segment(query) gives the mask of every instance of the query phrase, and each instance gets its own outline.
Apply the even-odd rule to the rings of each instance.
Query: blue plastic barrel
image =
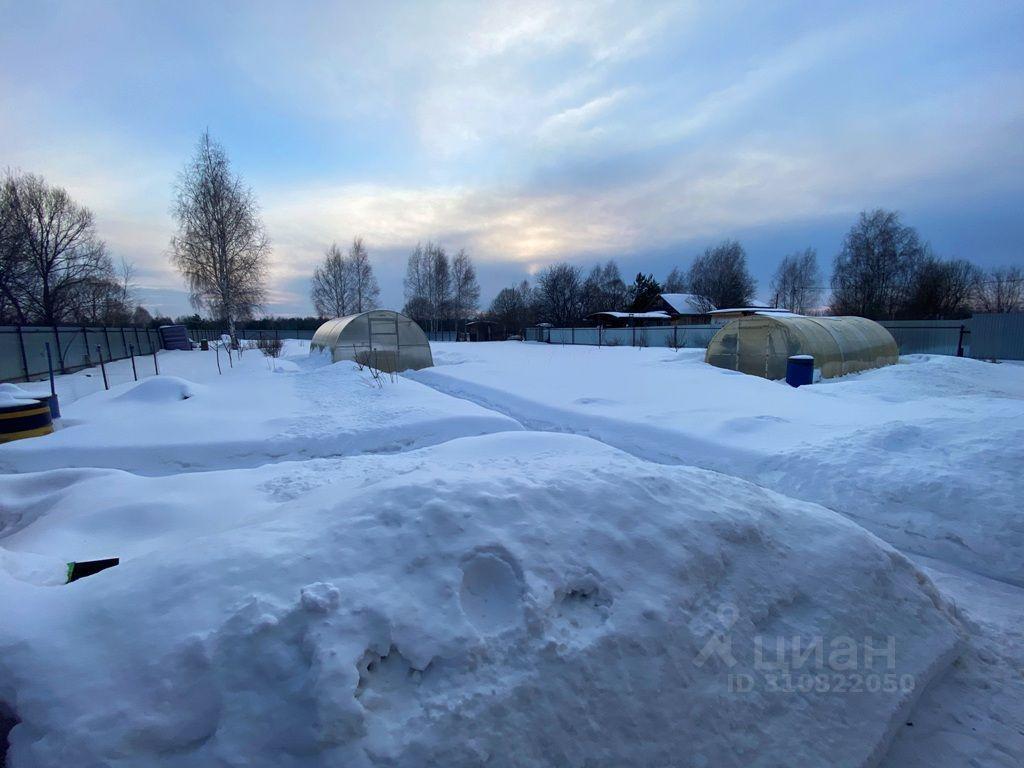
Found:
[[[813,382],[814,362],[813,356],[809,355],[795,355],[789,357],[787,363],[786,382],[793,387],[798,387],[804,385],[808,385]]]

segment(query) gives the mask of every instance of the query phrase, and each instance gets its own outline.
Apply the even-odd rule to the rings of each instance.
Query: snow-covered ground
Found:
[[[218,375],[212,351],[160,355],[161,375],[133,384],[128,363],[112,363],[110,393],[88,371],[58,380],[65,420],[55,435],[0,446],[0,706],[21,721],[10,734],[9,765],[492,766],[1017,765],[1022,759],[1021,523],[1010,502],[1020,496],[1022,408],[1024,368],[928,358],[800,391],[706,367],[691,352],[566,348],[527,344],[434,344],[437,367],[377,384],[351,363],[328,364],[293,341],[276,363],[252,351]],[[118,567],[64,586],[66,561],[120,556]]]
[[[900,364],[799,389],[703,364],[703,350],[606,348],[507,343],[436,345],[437,367],[410,374],[413,379],[512,416],[527,428],[582,433],[651,461],[698,466],[745,478],[791,496],[821,503],[850,517],[903,550],[959,564],[971,570],[1024,587],[1024,516],[1020,515],[1021,471],[1024,466],[1024,372],[1020,367],[947,357],[917,355],[901,358]]]

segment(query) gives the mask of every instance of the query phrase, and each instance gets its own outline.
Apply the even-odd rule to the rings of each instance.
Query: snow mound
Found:
[[[0,625],[0,700],[15,706],[19,723],[11,733],[10,765],[105,764],[117,765],[386,766],[640,766],[688,764],[712,766],[873,764],[921,690],[957,651],[959,626],[924,575],[888,545],[836,514],[715,473],[642,461],[583,437],[508,431],[389,456],[361,456],[316,462],[317,483],[305,484],[304,464],[222,472],[210,479],[247,510],[258,500],[261,511],[218,530],[220,501],[211,504],[209,528],[186,539],[162,538],[163,547],[66,587],[35,587],[15,578],[0,559],[6,619]],[[133,478],[132,499],[149,490],[171,525],[181,516],[195,524],[195,477]],[[834,688],[874,673],[887,677],[877,686]],[[797,684],[801,673],[823,676],[824,686]],[[761,645],[774,663],[790,659],[790,666],[764,668]],[[812,652],[799,664],[800,650],[821,644],[823,662]],[[778,651],[779,640],[798,647],[796,657]],[[779,668],[793,671],[792,688],[778,678]]]
[[[122,394],[117,395],[114,399],[123,402],[153,404],[162,404],[176,402],[189,399],[198,392],[199,386],[187,380],[172,376],[154,376],[138,383]]]
[[[25,405],[27,401],[37,400],[40,396],[32,394],[12,383],[0,383],[0,408],[11,407]]]
[[[5,383],[0,383],[0,395],[5,395],[17,399],[33,399],[38,397],[15,384],[7,382]]]

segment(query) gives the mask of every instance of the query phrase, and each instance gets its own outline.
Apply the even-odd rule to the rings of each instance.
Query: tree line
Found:
[[[963,318],[974,312],[1007,312],[1024,310],[1024,274],[1019,267],[1001,267],[986,271],[964,259],[938,258],[912,227],[904,225],[896,212],[878,209],[863,212],[847,233],[832,263],[832,274],[827,287],[813,247],[783,256],[769,284],[768,305],[804,314],[857,315],[878,320]],[[596,311],[643,312],[660,293],[692,294],[693,309],[702,314],[712,309],[749,306],[755,302],[757,283],[748,269],[745,250],[737,240],[727,240],[695,257],[687,269],[673,268],[662,282],[641,271],[627,286],[614,259],[593,267],[585,277],[582,268],[566,262],[550,265],[539,273],[533,286],[526,280],[501,290],[490,305],[487,316],[511,329],[547,322],[560,327],[575,324]]]
[[[1019,266],[984,270],[964,259],[942,259],[895,212],[878,209],[861,213],[844,238],[827,285],[813,248],[783,256],[768,286],[768,303],[804,314],[853,314],[875,319],[929,319],[966,317],[973,311],[1004,312],[1024,310],[1024,276]],[[0,180],[0,324],[157,324],[170,319],[154,317],[136,302],[132,267],[126,259],[116,266],[97,230],[92,212],[38,175],[7,171]],[[265,302],[271,247],[254,193],[232,168],[224,148],[204,132],[173,186],[172,214],[176,227],[168,254],[188,285],[191,305],[234,336],[237,323],[252,323]],[[579,266],[561,261],[539,272],[532,287],[527,279],[499,291],[483,315],[515,330],[538,322],[569,326],[600,310],[644,312],[660,293],[688,293],[697,312],[754,304],[757,283],[748,269],[746,251],[737,240],[726,240],[699,253],[685,269],[676,266],[660,281],[640,271],[627,285],[614,259],[593,267],[586,275]],[[429,330],[449,329],[479,313],[480,290],[473,261],[463,249],[450,256],[444,246],[429,241],[415,246],[406,264],[403,312]],[[342,316],[377,308],[380,291],[363,238],[356,236],[346,252],[333,242],[311,276],[310,298],[319,318]]]

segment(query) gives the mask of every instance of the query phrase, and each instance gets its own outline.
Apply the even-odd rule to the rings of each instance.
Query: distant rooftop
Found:
[[[686,293],[663,293],[659,296],[674,309],[679,315],[699,315],[708,313],[700,310],[701,300],[697,295]]]
[[[784,308],[779,308],[764,306],[751,306],[749,307],[726,308],[713,310],[707,314],[713,315],[722,314],[733,314],[737,313],[748,314],[783,314],[796,315],[791,310]]]
[[[670,319],[669,315],[662,311],[636,312],[600,311],[587,316],[589,317],[604,316],[604,317],[623,318],[656,319]]]

